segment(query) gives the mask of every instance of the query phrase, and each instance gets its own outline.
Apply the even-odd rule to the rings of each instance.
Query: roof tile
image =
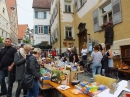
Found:
[[[32,8],[39,8],[46,9],[50,9],[51,4],[51,0],[33,0],[33,4]]]
[[[20,24],[22,25],[18,25],[18,39],[23,39],[25,33],[28,26],[27,24]]]

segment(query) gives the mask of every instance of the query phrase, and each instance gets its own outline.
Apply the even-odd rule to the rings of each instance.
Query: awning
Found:
[[[52,46],[47,44],[39,43],[40,44],[33,45],[33,47],[43,49],[51,49],[52,47]]]

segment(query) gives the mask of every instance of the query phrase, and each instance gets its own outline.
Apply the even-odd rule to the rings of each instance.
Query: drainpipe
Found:
[[[59,13],[59,35],[60,33],[59,37],[60,35],[60,56],[62,52],[61,47],[61,18],[60,5],[60,0],[59,1],[59,9],[58,7],[59,11],[58,9]]]

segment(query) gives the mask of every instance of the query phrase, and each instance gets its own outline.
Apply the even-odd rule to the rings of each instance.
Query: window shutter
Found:
[[[100,30],[99,24],[98,13],[98,9],[97,9],[93,11],[93,16],[94,28],[94,32],[96,32]]]
[[[45,11],[44,13],[44,19],[48,18],[47,17],[47,15]]]
[[[39,26],[35,25],[35,34],[38,34],[38,27]]]
[[[58,40],[58,29],[57,27],[56,34]]]
[[[38,18],[38,13],[39,12],[35,11],[35,18]]]
[[[77,1],[75,1],[75,9],[77,12],[78,8]]]
[[[68,5],[68,12],[71,12],[71,5]]]
[[[67,9],[67,5],[65,5],[65,12],[69,11]]]
[[[113,24],[116,24],[122,22],[122,18],[121,9],[121,4],[120,0],[111,0],[112,4],[112,8],[113,18]]]
[[[48,26],[44,26],[44,34],[48,34]]]

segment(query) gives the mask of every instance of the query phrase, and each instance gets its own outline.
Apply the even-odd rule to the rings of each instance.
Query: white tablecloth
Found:
[[[118,85],[119,85],[118,88],[114,94],[110,94],[109,91],[111,89],[107,89],[97,95],[99,97],[118,97],[118,96],[121,92],[123,90],[130,91],[128,88],[127,90],[127,81],[123,80],[119,82]]]

